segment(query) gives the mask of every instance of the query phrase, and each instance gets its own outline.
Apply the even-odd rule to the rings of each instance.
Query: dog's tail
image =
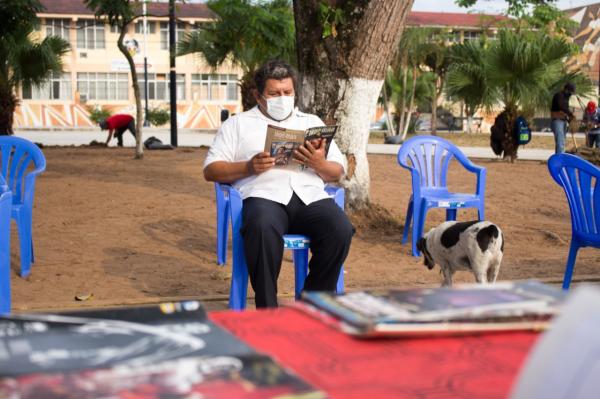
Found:
[[[487,251],[490,246],[500,245],[500,251],[504,252],[503,251],[504,247],[504,238],[502,233],[496,225],[490,223],[490,225],[478,231],[476,238],[479,246],[482,252]]]

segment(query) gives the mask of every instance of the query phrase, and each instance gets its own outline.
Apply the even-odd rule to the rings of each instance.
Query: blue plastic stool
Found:
[[[229,185],[215,183],[215,187],[217,199],[217,257],[224,261],[219,264],[224,264],[227,244],[228,221],[231,217],[233,238],[232,247],[232,277],[229,302],[229,308],[233,310],[243,310],[246,306],[248,279],[248,273],[243,248],[243,239],[241,235],[242,211],[243,201],[239,192]],[[284,235],[284,248],[293,250],[293,258],[295,270],[295,297],[299,299],[308,273],[308,267],[310,239],[302,235]],[[338,206],[344,209],[344,192],[343,188],[327,186],[326,191],[331,195]],[[336,293],[344,293],[344,269],[342,264],[336,287]],[[223,212],[225,216],[219,217],[219,212]]]

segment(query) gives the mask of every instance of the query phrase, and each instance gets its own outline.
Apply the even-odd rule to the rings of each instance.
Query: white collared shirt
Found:
[[[291,129],[301,130],[325,124],[315,115],[309,114],[294,110],[291,116],[283,121],[277,122],[265,116],[257,106],[250,110],[233,116],[222,124],[214,139],[204,164],[204,168],[214,162],[221,161],[232,162],[247,161],[260,152],[264,151],[267,127],[269,124]],[[247,177],[234,182],[233,186],[241,193],[243,199],[251,197],[257,197],[271,200],[286,205],[291,200],[294,191],[305,205],[329,197],[324,189],[326,183],[310,168],[298,171],[274,167],[264,173]],[[330,143],[327,160],[339,163],[345,169],[345,160],[334,140]]]

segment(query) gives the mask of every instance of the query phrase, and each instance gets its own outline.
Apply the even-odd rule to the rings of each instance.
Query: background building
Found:
[[[22,87],[20,95],[22,102],[15,114],[15,127],[45,127],[94,126],[88,116],[88,108],[106,106],[114,113],[119,112],[135,114],[135,103],[129,67],[125,58],[117,48],[118,32],[109,26],[95,21],[93,13],[79,0],[40,0],[46,9],[38,15],[40,19],[40,36],[57,35],[70,42],[71,50],[64,60],[64,73],[53,76],[43,87]],[[188,55],[177,58],[178,126],[186,128],[217,128],[220,122],[220,112],[223,108],[235,113],[241,110],[240,96],[237,82],[240,73],[239,69],[226,65],[213,71],[200,56]],[[148,3],[148,25],[146,37],[146,50],[148,62],[148,94],[150,107],[168,107],[169,93],[168,3]],[[177,26],[177,40],[186,32],[212,19],[210,11],[204,4],[176,4]],[[144,43],[142,18],[131,25],[125,39],[134,56],[138,72],[138,78],[142,93],[142,106],[144,99],[143,49]]]

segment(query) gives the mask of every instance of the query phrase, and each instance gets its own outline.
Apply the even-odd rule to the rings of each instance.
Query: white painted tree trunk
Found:
[[[383,80],[369,80],[358,78],[351,78],[347,80],[339,80],[340,90],[339,95],[340,103],[335,114],[336,121],[341,127],[336,139],[341,151],[346,155],[348,162],[346,178],[343,182],[347,195],[346,201],[354,207],[359,208],[366,206],[369,202],[370,181],[367,154],[370,121],[374,115],[379,94],[383,84]]]
[[[472,115],[468,115],[467,118],[467,133],[470,134],[472,133],[472,123],[473,117]]]

